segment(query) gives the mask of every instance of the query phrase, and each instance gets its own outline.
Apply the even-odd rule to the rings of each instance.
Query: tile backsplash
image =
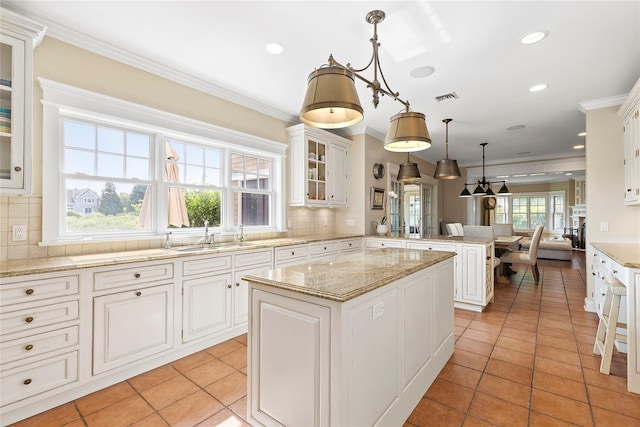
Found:
[[[42,196],[0,196],[0,261],[46,257],[115,252],[130,250],[152,249],[164,247],[164,239],[74,244],[50,246],[39,246],[38,244],[42,239]],[[287,207],[287,232],[255,233],[247,233],[246,237],[251,240],[285,237],[297,237],[306,235],[325,234],[335,233],[335,210],[299,207]],[[27,225],[26,241],[12,241],[12,229],[13,225]],[[195,243],[193,238],[178,238],[174,237],[171,244],[175,246]],[[232,239],[231,235],[222,237],[226,240]]]

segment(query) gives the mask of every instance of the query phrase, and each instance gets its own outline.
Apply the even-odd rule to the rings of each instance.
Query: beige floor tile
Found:
[[[198,386],[182,375],[178,375],[168,380],[158,384],[145,390],[140,393],[144,398],[155,410],[159,410],[200,390]]]
[[[206,387],[205,390],[206,391],[226,406],[228,406],[247,395],[247,376],[238,372],[236,372]]]
[[[159,411],[159,413],[171,426],[178,427],[190,427],[194,426],[210,417],[224,408],[224,405],[203,391],[199,391]]]
[[[82,415],[84,416],[115,403],[135,394],[135,390],[126,382],[121,382],[83,397],[75,401],[76,406]]]
[[[152,407],[147,404],[139,395],[135,394],[127,398],[83,417],[88,427],[127,426],[144,418],[150,415],[154,412]]]

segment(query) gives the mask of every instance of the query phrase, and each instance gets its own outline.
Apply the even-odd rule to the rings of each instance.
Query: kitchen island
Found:
[[[348,255],[337,260],[277,269],[244,278],[249,284],[248,397],[248,420],[252,425],[341,426],[402,425],[454,352],[453,259],[456,253],[389,248]]]

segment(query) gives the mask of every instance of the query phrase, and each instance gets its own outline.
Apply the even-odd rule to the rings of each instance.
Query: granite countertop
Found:
[[[455,256],[455,252],[429,251],[410,249],[387,248],[385,249],[367,250],[363,252],[347,255],[333,261],[322,261],[296,266],[274,269],[262,274],[243,277],[247,281],[339,302],[344,302],[352,299],[442,261]]]
[[[0,262],[0,278],[42,273],[56,272],[77,269],[81,269],[148,261],[165,260],[195,256],[208,255],[245,250],[279,247],[317,242],[318,241],[334,240],[363,237],[361,235],[339,234],[326,234],[287,238],[281,238],[239,242],[218,243],[210,245],[197,245],[178,247],[167,249],[153,249],[94,254],[12,260]],[[189,252],[184,252],[180,250],[206,246],[208,250]]]
[[[377,234],[375,235],[368,235],[365,237],[372,238],[376,238],[398,240],[429,241],[457,242],[471,243],[476,244],[486,244],[490,243],[495,240],[479,237],[450,236],[446,235],[426,235],[420,238],[416,238],[401,236],[393,237],[395,236],[382,236]]]
[[[622,266],[629,268],[640,268],[640,244],[626,243],[613,243],[607,242],[603,243],[599,242],[594,242],[592,246],[606,255]]]

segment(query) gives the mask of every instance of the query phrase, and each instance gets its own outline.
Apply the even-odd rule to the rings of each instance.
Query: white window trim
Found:
[[[272,226],[267,230],[260,226],[260,231],[285,231],[284,163],[287,144],[235,131],[163,111],[45,79],[39,78],[39,83],[43,91],[43,168],[42,172],[43,184],[43,210],[48,215],[43,215],[42,238],[40,245],[50,245],[76,243],[86,243],[106,241],[142,240],[164,237],[164,230],[160,230],[154,223],[155,229],[149,233],[124,234],[97,238],[63,238],[59,233],[61,222],[66,219],[60,216],[59,199],[65,196],[59,177],[59,166],[62,162],[62,151],[60,147],[63,142],[62,116],[67,114],[118,123],[129,128],[162,133],[164,136],[181,138],[186,140],[216,142],[227,151],[232,149],[240,150],[245,154],[265,157],[272,160],[273,198],[271,202],[273,211]]]
[[[553,196],[563,196],[564,198],[565,209],[564,214],[564,222],[566,227],[567,213],[568,207],[566,194],[566,190],[557,190],[557,191],[526,193],[515,193],[509,196],[507,196],[509,200],[508,203],[508,209],[509,211],[507,215],[510,223],[513,223],[513,206],[512,202],[513,198],[522,197],[544,197],[546,200],[546,213],[545,211],[546,218],[545,233],[558,233],[564,230],[555,230],[550,228],[552,223],[552,208]],[[517,230],[520,231],[533,231],[533,229],[528,229],[526,230]]]

